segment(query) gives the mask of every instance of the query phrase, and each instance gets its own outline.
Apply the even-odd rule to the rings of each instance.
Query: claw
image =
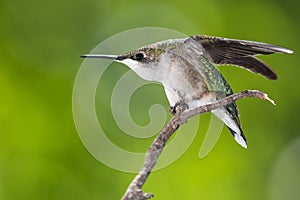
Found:
[[[183,102],[176,102],[174,106],[170,106],[169,111],[172,115],[174,115],[180,113],[181,113],[186,110],[190,108],[189,107],[188,104],[187,104]]]
[[[170,114],[175,115],[176,113],[176,103],[174,106],[170,106],[169,109]]]

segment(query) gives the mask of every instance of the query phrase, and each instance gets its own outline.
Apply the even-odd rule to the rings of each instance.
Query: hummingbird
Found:
[[[278,75],[266,64],[257,58],[256,55],[279,53],[292,54],[293,51],[283,47],[265,43],[243,40],[232,39],[202,35],[195,35],[186,38],[170,39],[145,46],[124,54],[120,55],[86,54],[81,56],[83,58],[96,58],[109,59],[126,65],[134,71],[137,75],[146,80],[158,82],[163,85],[166,95],[170,105],[170,112],[173,114],[198,107],[221,99],[233,94],[233,91],[228,83],[216,67],[216,65],[232,65],[244,68],[252,72],[257,73],[271,80],[276,80]],[[238,144],[247,149],[247,141],[245,135],[242,130],[237,106],[235,102],[210,111],[221,120],[226,125]]]

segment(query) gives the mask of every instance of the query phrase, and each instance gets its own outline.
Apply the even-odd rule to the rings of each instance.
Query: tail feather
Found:
[[[234,138],[238,144],[240,144],[242,147],[247,148],[247,143],[246,138],[242,130],[239,122],[236,117],[233,118],[232,114],[231,114],[226,110],[223,108],[220,108],[213,110],[212,113],[217,116],[220,120],[224,122],[234,137]]]
[[[227,127],[230,131],[234,137],[234,138],[238,144],[240,144],[242,147],[247,148],[247,141],[245,136],[240,127],[239,126],[240,130],[240,133],[237,133],[234,131],[228,126]]]
[[[236,132],[229,126],[227,126],[230,131],[234,137],[235,139],[242,147],[247,148],[247,141],[245,136],[242,130],[240,121],[239,116],[239,115],[236,103],[232,103],[225,106],[224,105],[225,110],[229,113],[227,113],[230,117],[235,123],[234,122],[232,126],[231,124],[231,127],[235,127]]]

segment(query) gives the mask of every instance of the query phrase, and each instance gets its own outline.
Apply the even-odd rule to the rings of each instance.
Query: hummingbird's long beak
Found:
[[[112,55],[96,54],[86,54],[79,56],[82,58],[97,58],[106,59],[113,60],[117,60],[118,56],[116,55]]]

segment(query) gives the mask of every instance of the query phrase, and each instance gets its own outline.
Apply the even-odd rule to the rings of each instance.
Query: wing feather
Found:
[[[277,75],[269,66],[258,59],[254,57],[262,54],[266,55],[276,53],[283,53],[290,54],[294,52],[286,48],[270,44],[263,43],[243,40],[238,40],[216,37],[207,36],[203,35],[192,36],[192,38],[202,45],[209,55],[212,60],[215,64],[225,65],[227,64],[240,66],[249,70],[255,73],[259,73],[269,79],[277,79]]]

